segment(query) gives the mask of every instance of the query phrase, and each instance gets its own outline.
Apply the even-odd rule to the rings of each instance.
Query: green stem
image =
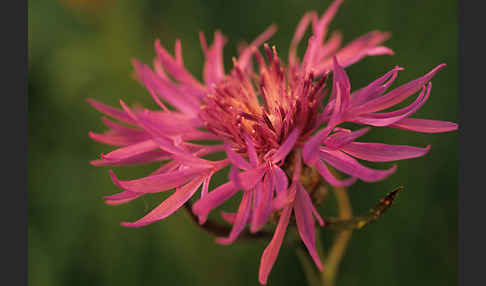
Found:
[[[352,230],[344,230],[338,232],[335,236],[333,243],[329,249],[328,254],[324,260],[323,271],[321,272],[322,286],[334,286],[337,272],[338,272],[340,263],[349,242],[352,234]],[[346,188],[335,188],[334,191],[338,207],[339,217],[342,219],[352,219],[352,211],[351,206],[347,192]]]

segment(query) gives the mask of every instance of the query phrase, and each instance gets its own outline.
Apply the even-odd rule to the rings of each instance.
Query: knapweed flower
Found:
[[[203,225],[210,212],[230,198],[241,193],[241,201],[236,213],[222,213],[223,218],[232,225],[231,233],[224,237],[219,237],[215,240],[222,244],[233,243],[248,225],[251,234],[262,230],[272,216],[279,219],[274,234],[261,259],[259,277],[260,283],[265,284],[283,241],[288,226],[294,217],[299,235],[318,268],[323,268],[315,246],[315,219],[322,226],[324,222],[317,211],[301,177],[304,169],[315,169],[327,183],[333,186],[348,186],[358,179],[368,182],[382,180],[394,172],[396,167],[386,170],[375,170],[362,165],[357,159],[375,162],[386,162],[418,157],[426,154],[430,148],[355,141],[368,131],[368,127],[353,131],[339,126],[346,121],[368,126],[385,126],[420,132],[433,133],[451,131],[458,128],[454,123],[409,117],[428,100],[431,89],[430,79],[445,65],[440,65],[425,75],[390,91],[388,90],[402,68],[396,67],[365,87],[351,92],[351,85],[344,68],[369,55],[393,54],[392,50],[380,45],[390,35],[377,31],[371,32],[342,47],[340,34],[334,33],[325,41],[329,24],[342,1],[336,0],[320,18],[313,12],[307,13],[300,22],[291,43],[287,66],[280,60],[275,47],[264,46],[264,56],[258,49],[275,31],[273,25],[240,52],[238,57],[233,59],[233,69],[227,73],[223,69],[222,51],[227,39],[219,32],[215,32],[213,45],[208,46],[203,34],[199,35],[206,60],[203,72],[204,82],[200,82],[185,69],[180,42],[176,40],[174,57],[156,41],[155,47],[157,55],[152,68],[135,61],[136,77],[146,87],[161,110],[131,108],[120,100],[122,109],[113,108],[93,100],[88,100],[99,111],[121,122],[102,119],[110,130],[103,134],[89,133],[92,139],[120,147],[92,162],[95,166],[140,164],[159,161],[163,165],[148,176],[133,180],[120,180],[110,171],[113,183],[124,191],[105,197],[107,204],[126,203],[146,194],[175,190],[173,194],[142,218],[134,222],[121,222],[126,227],[140,227],[164,219],[188,202],[202,188],[191,210]],[[309,24],[313,28],[303,59],[297,57],[297,47]],[[210,181],[213,175],[226,168],[230,168],[227,182],[210,190]],[[419,91],[416,100],[408,106],[392,111],[383,111],[397,105]],[[206,155],[224,153],[224,160],[210,160]],[[343,178],[334,176],[331,167],[347,175]],[[325,84],[332,73],[332,87]]]

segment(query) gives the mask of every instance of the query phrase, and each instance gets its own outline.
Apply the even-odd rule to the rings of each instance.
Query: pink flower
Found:
[[[347,186],[359,179],[368,182],[381,180],[393,173],[396,167],[386,170],[374,170],[360,164],[356,159],[375,162],[386,162],[418,157],[426,154],[431,147],[394,146],[378,143],[356,142],[369,128],[353,131],[339,127],[344,121],[373,126],[383,126],[430,133],[457,130],[457,124],[442,121],[408,118],[422,106],[430,95],[431,79],[444,65],[440,65],[424,76],[386,93],[401,68],[396,67],[367,86],[351,93],[350,82],[343,68],[369,55],[393,54],[392,50],[379,45],[389,37],[387,33],[373,31],[340,48],[340,34],[334,32],[328,41],[324,41],[328,25],[342,1],[338,0],[319,18],[315,12],[307,13],[300,22],[291,44],[287,67],[282,63],[275,48],[264,46],[265,57],[256,49],[272,36],[276,28],[272,26],[246,47],[234,61],[233,69],[225,74],[221,54],[227,39],[219,32],[214,33],[213,45],[208,46],[203,34],[199,35],[206,60],[203,72],[204,84],[193,77],[184,67],[180,41],[175,42],[175,58],[156,41],[155,47],[157,54],[152,69],[134,60],[137,78],[147,89],[161,109],[157,111],[130,107],[120,100],[122,109],[114,108],[90,99],[90,103],[101,112],[119,121],[119,123],[103,118],[104,123],[110,128],[105,134],[89,133],[93,140],[120,147],[92,162],[95,166],[140,164],[159,161],[163,165],[148,176],[133,180],[120,180],[110,171],[113,182],[124,191],[104,198],[108,204],[126,203],[146,194],[175,190],[168,198],[142,218],[134,222],[121,222],[126,227],[140,227],[164,219],[189,201],[201,187],[200,197],[191,209],[201,224],[205,223],[210,212],[240,191],[243,197],[236,213],[221,213],[222,217],[233,226],[227,237],[219,237],[215,240],[224,245],[235,241],[248,224],[251,233],[256,233],[266,225],[272,213],[276,213],[279,219],[273,238],[265,250],[261,259],[259,278],[260,284],[265,284],[283,241],[290,219],[293,213],[299,234],[318,268],[323,268],[315,247],[315,218],[321,226],[325,223],[316,210],[308,193],[300,181],[302,168],[315,167],[324,180],[334,186]],[[310,23],[313,33],[302,61],[296,55],[296,49]],[[229,166],[229,181],[210,191],[210,180],[214,174]],[[420,90],[420,94],[411,105],[391,112],[379,112],[394,106]],[[326,80],[332,71],[333,76],[331,92],[326,105],[321,105],[328,92]],[[350,177],[340,180],[331,174],[329,165]],[[226,157],[221,160],[210,160],[207,155],[223,153]],[[258,64],[258,71],[253,71],[253,58]]]

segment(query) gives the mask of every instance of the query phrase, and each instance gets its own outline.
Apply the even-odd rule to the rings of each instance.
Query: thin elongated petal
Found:
[[[212,163],[211,162],[197,157],[192,154],[181,149],[175,146],[173,141],[166,139],[163,130],[159,130],[157,125],[153,122],[143,117],[137,115],[120,100],[120,103],[124,109],[138,124],[148,132],[154,136],[152,139],[162,149],[170,153],[175,157],[188,163],[192,165],[195,165],[207,167],[211,167]]]
[[[387,170],[374,170],[366,167],[357,162],[356,160],[340,151],[336,150],[330,150],[323,147],[319,150],[321,151],[319,155],[321,159],[322,159],[340,171],[355,177],[357,177],[364,181],[368,182],[372,182],[376,181],[381,180],[390,175],[396,170],[396,164],[391,168]]]
[[[384,110],[397,104],[401,102],[419,90],[428,82],[429,82],[436,73],[446,66],[445,64],[441,64],[435,68],[425,75],[419,78],[409,82],[393,90],[382,96],[368,102],[353,110],[354,114],[360,114],[367,113]]]
[[[317,253],[315,246],[315,230],[313,213],[312,208],[312,202],[304,188],[300,185],[298,185],[294,205],[294,212],[297,226],[299,234],[301,238],[309,252],[317,267],[321,270],[323,269],[322,263]]]
[[[229,179],[234,182],[235,187],[238,189],[243,189],[243,186],[238,175],[239,175],[238,169],[234,166],[232,166],[229,173]]]
[[[414,113],[423,106],[429,97],[431,88],[431,83],[429,83],[425,94],[425,86],[421,93],[413,103],[406,107],[393,112],[381,113],[373,113],[361,116],[358,116],[351,121],[353,121],[358,123],[371,125],[374,126],[387,126],[399,121],[409,116]]]
[[[358,38],[344,47],[335,54],[342,66],[346,67],[355,63],[365,57],[371,55],[392,55],[395,53],[390,49],[379,45],[390,37],[389,33],[378,31],[373,31]],[[333,64],[331,59],[327,59],[315,66],[316,74],[320,75],[332,69]]]
[[[235,194],[239,190],[235,186],[233,181],[229,181],[210,192],[203,198],[196,202],[193,206],[193,212],[198,215],[200,224],[204,224],[210,211],[218,206]]]
[[[142,193],[128,192],[130,191],[124,191],[113,195],[107,196],[104,197],[105,201],[106,204],[113,205],[117,205],[129,202],[143,195]]]
[[[458,124],[451,122],[435,120],[424,119],[410,118],[405,118],[388,126],[391,127],[418,132],[427,133],[438,133],[454,131],[458,129]]]
[[[137,142],[144,141],[150,138],[147,137],[149,136],[144,136],[140,139],[132,137],[120,135],[113,132],[108,131],[103,134],[96,133],[90,131],[88,134],[90,138],[101,143],[103,143],[109,145],[120,146],[124,146],[139,143]]]
[[[322,62],[325,58],[331,57],[333,55],[338,51],[341,46],[342,38],[342,34],[338,31],[334,31],[329,38],[321,48],[319,54],[318,62]]]
[[[264,285],[267,283],[267,280],[271,270],[272,269],[277,257],[283,241],[287,229],[292,209],[290,206],[285,208],[282,212],[280,216],[279,222],[273,236],[271,241],[265,249],[261,258],[259,272],[259,282]]]
[[[225,150],[229,160],[236,166],[241,169],[245,170],[252,169],[252,166],[238,154],[228,145],[225,145]]]
[[[275,183],[272,177],[268,173],[264,179],[263,183],[259,189],[260,195],[259,201],[258,205],[254,206],[254,210],[250,226],[250,232],[254,233],[260,230],[266,223],[271,212],[271,205]]]
[[[377,162],[385,162],[408,159],[413,158],[424,156],[430,149],[430,144],[425,148],[421,148],[417,147],[402,145],[392,145],[377,143],[353,142],[341,148],[342,151],[356,158],[368,161]]]
[[[336,82],[340,83],[341,88],[343,88],[343,92],[341,101],[342,103],[341,104],[345,107],[349,104],[350,98],[350,92],[351,86],[349,78],[343,67],[340,64],[336,56],[334,56],[333,59],[333,70]]]
[[[128,191],[140,193],[155,193],[164,191],[181,186],[191,179],[198,175],[207,171],[207,168],[198,167],[189,168],[155,175],[145,177],[140,179],[130,180],[124,181],[120,180],[115,176],[112,178],[115,184],[120,187]]]
[[[233,227],[228,237],[224,238],[218,238],[216,241],[221,244],[229,244],[235,241],[240,233],[242,232],[247,223],[250,216],[252,193],[251,191],[244,192],[235,218],[233,223]]]
[[[372,100],[379,96],[381,96],[394,81],[398,75],[398,71],[403,70],[403,67],[396,66],[396,67],[381,77],[377,79],[365,87],[353,92],[351,95],[351,106],[356,107],[367,101]]]
[[[116,123],[102,116],[103,123],[111,129],[102,134],[91,132],[89,132],[89,135],[92,139],[102,143],[117,146],[125,146],[135,144],[150,139],[150,135],[146,132],[142,130],[138,129],[130,128],[126,126]]]
[[[331,185],[335,187],[347,187],[353,184],[357,179],[357,177],[352,177],[342,180],[337,179],[330,171],[326,165],[320,160],[315,161],[315,166],[317,170],[322,177],[326,181]]]
[[[168,153],[162,150],[154,150],[143,153],[124,158],[120,158],[108,159],[103,154],[101,155],[102,159],[94,160],[89,163],[95,166],[114,166],[133,165],[142,164],[170,159],[170,156],[168,156]]]
[[[192,153],[188,151],[178,148],[174,143],[167,139],[159,137],[153,137],[153,141],[157,143],[160,148],[167,152],[171,154],[173,158],[175,158],[191,166],[195,166],[209,168],[214,166],[214,162],[199,158]]]
[[[311,204],[311,209],[314,216],[318,222],[319,226],[321,226],[321,227],[325,225],[325,223],[323,219],[313,204]]]
[[[350,132],[337,132],[331,135],[324,140],[324,144],[327,148],[334,149],[338,149],[345,145],[349,144],[351,142],[367,133],[369,130],[369,128],[363,128],[356,131]]]
[[[213,173],[210,174],[210,175],[206,177],[203,183],[203,186],[201,192],[201,199],[205,197],[207,195],[209,188],[210,180],[212,177]]]
[[[256,49],[275,34],[277,27],[274,25],[272,25],[269,27],[261,34],[247,47],[243,50],[238,60],[238,64],[241,69],[241,70],[245,70],[248,66],[250,62],[251,56],[255,53]]]
[[[251,138],[245,133],[244,135],[245,143],[247,147],[247,152],[249,159],[251,165],[256,168],[257,167],[259,162],[257,153],[255,147]]]
[[[318,158],[317,154],[319,146],[322,144],[324,139],[328,136],[331,131],[331,128],[327,127],[326,127],[319,131],[306,142],[302,150],[302,157],[304,161],[308,164],[312,165],[314,161],[318,159]]]
[[[299,136],[299,131],[296,127],[288,136],[278,149],[274,154],[272,157],[272,162],[275,163],[285,159],[286,155],[287,156],[294,146]]]
[[[276,188],[276,193],[279,194],[286,191],[288,187],[289,184],[287,175],[285,173],[281,168],[275,165],[275,166],[272,167],[272,173],[274,177]]]
[[[122,107],[131,118],[142,128],[147,132],[153,136],[158,137],[162,137],[166,135],[166,133],[162,130],[160,130],[158,125],[154,122],[150,120],[146,117],[141,116],[132,110],[121,100],[120,99],[120,104]]]
[[[153,90],[159,97],[165,100],[186,114],[194,117],[198,113],[199,109],[200,103],[195,96],[190,96],[197,93],[189,93],[185,92],[180,88],[174,84],[170,82],[169,78],[163,78],[156,75],[146,66],[144,66],[135,61],[134,64],[140,78],[149,91]]]
[[[122,110],[103,104],[93,99],[87,98],[89,99],[86,99],[91,105],[99,111],[122,122],[130,123],[131,124],[135,124],[134,120]]]
[[[291,42],[289,50],[289,65],[293,66],[296,65],[298,60],[297,55],[297,47],[301,40],[309,24],[313,20],[317,19],[317,13],[314,11],[304,14],[304,15],[301,19],[297,27]]]
[[[316,66],[317,61],[320,57],[319,53],[320,53],[322,47],[322,43],[327,33],[327,29],[329,24],[337,12],[338,8],[342,4],[343,0],[335,0],[329,7],[318,21],[314,21],[313,28],[314,32],[313,36],[309,40],[308,47],[304,56],[302,65],[305,72],[309,71]]]
[[[179,188],[170,196],[165,200],[158,206],[142,218],[134,222],[122,222],[120,225],[130,227],[141,227],[152,223],[156,221],[161,220],[167,217],[176,211],[185,203],[192,197],[204,180],[204,177],[198,177],[191,181],[183,187]]]
[[[205,82],[209,86],[214,83],[218,82],[224,78],[223,53],[223,48],[226,42],[226,39],[219,30],[214,33],[214,41],[212,46],[205,52],[206,60],[203,73]]]
[[[192,87],[199,89],[204,89],[204,87],[186,70],[182,64],[174,59],[164,48],[160,43],[161,42],[157,39],[155,43],[155,49],[161,62],[166,70],[175,78],[180,81]]]
[[[200,224],[202,224],[207,220],[207,216],[211,210],[217,207],[228,199],[236,193],[239,189],[235,185],[233,181],[229,181],[210,192],[203,198],[202,198],[193,205],[193,212],[198,215]],[[264,169],[255,169],[239,173],[239,179],[244,188],[249,190],[259,183],[264,173]]]
[[[223,219],[227,222],[231,224],[234,224],[235,218],[236,220],[236,215],[238,214],[234,213],[230,213],[222,211],[221,210],[220,214]]]
[[[147,140],[142,142],[128,146],[120,148],[105,155],[103,157],[108,160],[117,160],[129,158],[138,155],[151,151],[155,149],[158,149],[158,145],[153,141],[151,140]]]

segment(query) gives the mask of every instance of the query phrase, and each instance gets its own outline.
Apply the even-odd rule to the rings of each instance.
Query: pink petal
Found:
[[[274,212],[279,210],[285,207],[290,203],[292,202],[289,198],[289,196],[287,192],[279,194],[271,201],[271,212]]]
[[[135,123],[133,119],[122,110],[103,104],[93,99],[87,98],[89,99],[86,99],[91,105],[99,111],[107,115],[123,122],[133,124]]]
[[[159,40],[156,40],[155,44],[155,48],[159,58],[165,69],[167,71],[177,80],[194,88],[204,90],[205,88],[186,70],[180,61],[177,61],[164,49]]]
[[[302,157],[304,161],[308,164],[312,165],[314,161],[318,159],[317,153],[318,151],[319,146],[323,143],[324,139],[328,136],[331,131],[331,127],[327,126],[326,127],[319,131],[306,142],[302,150]]]
[[[283,210],[280,216],[279,222],[275,231],[272,239],[268,245],[265,249],[261,258],[260,264],[259,275],[259,282],[264,285],[267,283],[267,280],[271,270],[272,269],[277,257],[284,238],[289,221],[291,213],[291,207],[289,206]]]
[[[238,169],[234,166],[231,166],[231,168],[229,174],[229,178],[234,184],[237,189],[243,189],[243,186],[238,175],[239,175]]]
[[[122,181],[118,179],[113,175],[112,179],[115,184],[120,187],[128,191],[139,193],[155,193],[165,191],[182,185],[196,176],[208,171],[208,168],[196,167],[189,168],[165,173],[149,176],[139,179]]]
[[[153,141],[151,140],[147,140],[135,144],[120,148],[105,155],[103,157],[108,160],[117,160],[129,158],[138,155],[148,152],[155,149],[158,149],[158,145]]]
[[[217,207],[236,193],[239,189],[235,185],[233,181],[229,181],[210,192],[203,198],[202,198],[193,205],[193,212],[199,216],[199,221],[201,225],[206,221],[208,213],[213,209]],[[261,178],[264,174],[264,169],[255,169],[239,173],[239,179],[244,188],[248,190],[252,188],[260,182]]]
[[[366,34],[355,40],[344,47],[338,52],[335,55],[343,67],[346,67],[357,62],[366,56],[371,55],[380,55],[384,54],[393,55],[393,51],[387,48],[381,47],[381,46],[377,48],[377,45],[383,42],[389,38],[390,34],[378,31],[373,31]],[[318,75],[330,70],[331,70],[333,64],[331,59],[325,59],[322,63],[318,64],[315,68]]]
[[[342,35],[340,32],[336,31],[337,32],[333,32],[329,38],[324,44],[320,50],[319,55],[319,59],[316,61],[320,62],[326,58],[331,56],[335,54],[338,49],[340,48],[342,40]]]
[[[122,222],[120,225],[130,227],[141,227],[152,223],[156,221],[161,220],[167,217],[176,211],[185,203],[192,197],[202,183],[205,177],[200,177],[191,181],[187,184],[182,187],[177,189],[174,193],[144,217],[134,222]]]
[[[198,215],[200,224],[204,224],[210,211],[215,208],[234,195],[238,190],[234,185],[234,181],[229,181],[210,192],[203,198],[202,198],[193,205],[193,212]]]
[[[258,205],[254,206],[254,210],[251,221],[250,228],[250,232],[254,233],[260,230],[264,226],[268,219],[271,213],[271,206],[273,195],[273,191],[275,186],[275,182],[268,172],[264,179],[263,183],[260,183],[255,191],[260,193]]]
[[[257,153],[255,147],[251,138],[245,133],[244,136],[245,142],[247,146],[247,152],[249,159],[250,163],[253,167],[257,167],[259,162]]]
[[[398,71],[402,70],[404,69],[396,65],[396,67],[381,77],[377,79],[365,87],[353,92],[351,95],[351,106],[356,107],[364,103],[364,102],[372,100],[381,95],[386,91],[388,87],[392,84],[398,75]]]
[[[203,183],[203,186],[201,192],[201,199],[205,197],[207,195],[209,187],[210,181],[210,180],[212,177],[213,173],[210,174],[210,175],[206,177]]]
[[[232,230],[227,238],[218,238],[216,241],[221,244],[229,244],[235,241],[239,235],[246,225],[250,215],[251,205],[251,197],[252,192],[249,191],[244,192],[234,221]]]
[[[162,150],[154,150],[139,154],[138,154],[124,158],[120,158],[108,159],[105,155],[101,154],[102,160],[94,160],[89,163],[95,166],[115,166],[132,165],[143,164],[152,162],[161,161],[169,159],[168,153]]]
[[[185,163],[189,165],[194,166],[209,168],[214,167],[214,162],[199,158],[190,152],[182,149],[178,148],[174,143],[167,139],[159,137],[154,137],[152,140],[157,143],[160,148],[170,153],[172,157]]]
[[[398,110],[392,112],[380,113],[372,113],[361,116],[358,116],[350,120],[358,123],[381,127],[390,125],[407,117],[414,113],[423,106],[429,97],[431,88],[431,83],[429,82],[426,93],[425,92],[425,86],[421,93],[413,103],[408,106]]]
[[[110,196],[106,196],[104,197],[106,205],[107,204],[112,205],[116,205],[129,202],[143,195],[142,193],[138,193],[126,191],[124,191]]]
[[[294,66],[296,65],[298,61],[297,54],[297,47],[303,36],[309,24],[313,19],[317,19],[317,13],[314,11],[304,14],[304,15],[301,19],[297,27],[291,42],[289,52],[289,64],[290,66]]]
[[[426,83],[430,81],[435,74],[447,65],[441,64],[435,68],[425,75],[419,78],[409,82],[393,90],[382,96],[367,102],[360,106],[360,107],[352,110],[356,114],[360,114],[373,112],[383,110],[393,106],[401,102],[422,88]]]
[[[337,179],[329,170],[327,166],[320,160],[317,160],[315,164],[316,169],[326,182],[335,187],[347,187],[353,184],[357,179],[356,177],[352,177],[342,180]]]
[[[391,168],[387,170],[374,170],[366,167],[358,163],[356,160],[340,151],[336,150],[330,150],[323,147],[320,150],[320,158],[322,159],[340,171],[355,177],[357,177],[366,182],[372,182],[376,181],[381,180],[390,175],[396,170],[396,164]]]
[[[205,52],[206,60],[203,73],[204,78],[206,85],[210,86],[211,84],[216,83],[223,79],[225,75],[224,73],[223,58],[223,48],[226,42],[225,38],[219,30],[214,33],[214,41],[212,46]]]
[[[275,163],[285,159],[296,143],[299,136],[299,131],[296,127],[287,137],[285,140],[278,149],[273,155],[272,158],[272,162]]]
[[[238,60],[238,64],[242,71],[246,69],[250,62],[251,57],[259,46],[261,45],[271,37],[273,36],[277,29],[275,25],[272,25],[269,27],[261,34],[247,47],[243,50]]]
[[[454,131],[458,129],[458,124],[450,122],[444,121],[433,120],[412,118],[405,118],[388,126],[391,127],[419,132],[428,133],[438,133],[445,132]]]
[[[199,113],[200,101],[194,96],[194,93],[184,93],[182,89],[170,82],[168,78],[163,78],[155,74],[146,66],[134,62],[135,68],[141,80],[150,92],[152,89],[159,97],[165,100],[174,106],[179,110],[183,111],[187,115],[195,116]]]
[[[100,142],[111,145],[120,146],[124,146],[133,144],[150,139],[151,136],[144,131],[139,129],[131,128],[114,122],[102,116],[103,123],[111,129],[103,134],[99,134],[91,132],[89,132],[89,136],[93,139]]]
[[[323,219],[313,204],[311,204],[311,209],[314,216],[318,222],[318,223],[321,227],[324,226],[325,223]]]
[[[276,193],[278,194],[284,192],[286,192],[289,184],[287,175],[285,173],[282,169],[275,165],[273,165],[271,171],[272,169],[272,173],[276,187]]]
[[[236,217],[237,214],[235,213],[229,213],[222,211],[221,210],[220,214],[222,218],[226,221],[231,224],[234,224]]]
[[[159,126],[153,121],[149,120],[145,117],[135,114],[132,110],[127,107],[121,99],[120,103],[125,111],[138,123],[138,125],[154,136],[152,139],[162,149],[172,154],[180,160],[182,160],[192,165],[196,165],[208,167],[212,166],[211,162],[197,157],[192,154],[181,149],[175,146],[173,141],[164,138],[166,134],[164,134],[163,130],[158,130]]]
[[[349,78],[347,74],[344,69],[339,63],[336,56],[334,56],[333,59],[333,70],[336,82],[340,83],[341,87],[344,89],[343,92],[342,104],[346,107],[349,102],[350,98],[350,91],[351,87]]]
[[[331,97],[333,100],[333,110],[330,116],[328,124],[328,128],[331,129],[336,126],[342,122],[342,118],[347,107],[347,102],[350,102],[344,98],[349,98],[349,95],[346,95],[346,91],[341,82],[334,80],[333,83],[333,91]],[[344,99],[346,102],[343,102]]]
[[[430,149],[430,145],[425,148],[421,148],[417,147],[402,145],[392,145],[377,143],[353,142],[341,148],[342,151],[354,157],[364,160],[375,162],[386,162],[414,158],[424,156]]]
[[[297,151],[297,155],[293,158],[295,158],[293,171],[292,178],[292,182],[299,182],[300,180],[301,171],[302,163],[302,159],[299,151]]]
[[[88,135],[92,139],[99,142],[109,145],[120,146],[125,146],[135,144],[141,142],[139,141],[144,141],[150,138],[145,132],[141,132],[138,134],[133,134],[136,136],[128,136],[120,134],[117,131],[109,130],[103,134],[95,133],[90,131]]]
[[[300,185],[298,185],[294,205],[294,210],[298,231],[301,238],[318,268],[322,271],[323,266],[317,253],[315,246],[315,230],[313,213],[312,208],[313,208],[312,203],[305,189]]]
[[[312,37],[309,40],[308,47],[306,51],[304,56],[302,65],[305,72],[309,71],[316,66],[317,61],[320,57],[319,53],[321,49],[324,38],[327,33],[327,29],[329,24],[333,18],[337,11],[343,0],[337,0],[332,3],[319,20],[314,22],[313,28],[314,32]]]
[[[244,170],[252,169],[252,166],[238,154],[228,145],[225,145],[225,149],[228,159],[237,167]]]
[[[334,149],[339,149],[340,147],[350,143],[351,142],[367,133],[369,130],[369,128],[363,128],[356,131],[350,132],[337,132],[331,135],[324,140],[324,144],[327,148]]]

